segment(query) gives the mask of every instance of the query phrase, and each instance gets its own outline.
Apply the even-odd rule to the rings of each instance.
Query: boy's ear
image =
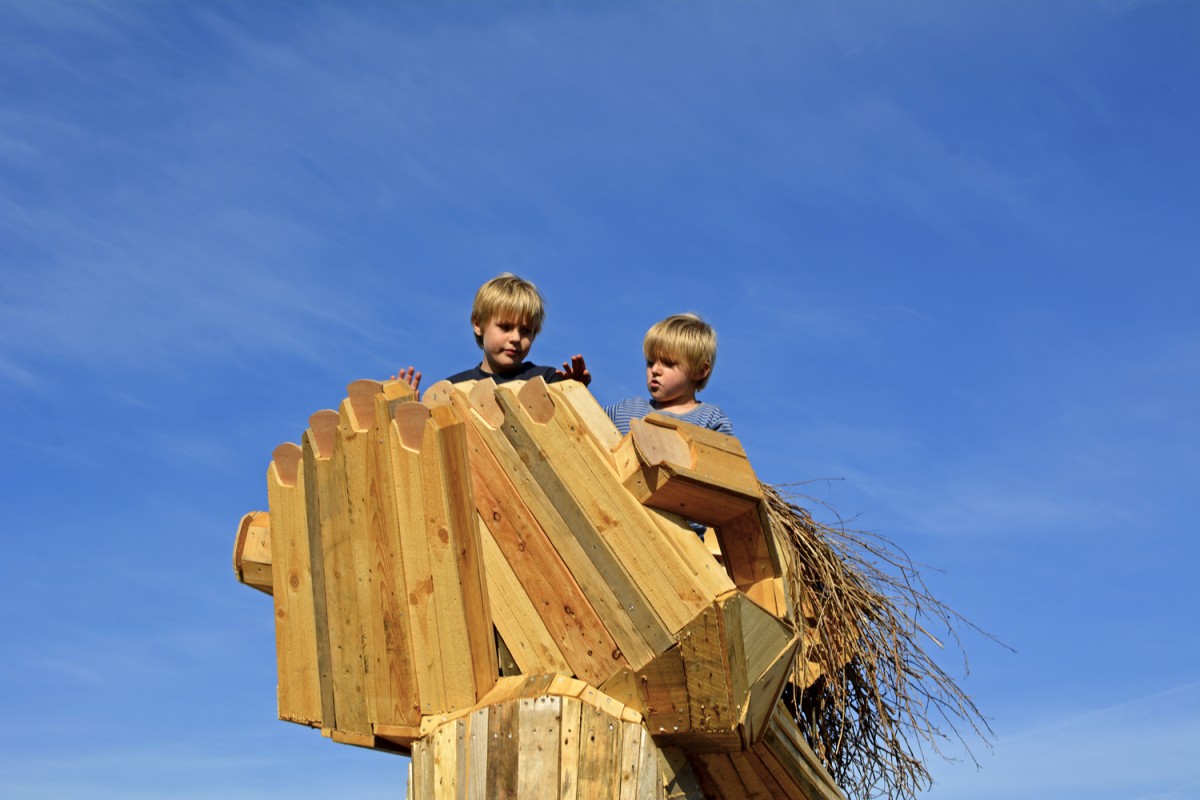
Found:
[[[697,375],[691,376],[693,381],[698,382],[705,380],[710,375],[712,367],[710,363],[706,362],[699,369]]]
[[[483,333],[482,326],[476,321],[472,318],[472,324],[474,333],[476,337],[481,337]]]

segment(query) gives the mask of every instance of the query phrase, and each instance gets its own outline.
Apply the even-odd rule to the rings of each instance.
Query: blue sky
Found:
[[[932,760],[933,798],[1200,798],[1200,661],[1194,503],[1200,470],[1200,148],[1200,4],[1117,0],[826,2],[508,4],[4,2],[0,3],[0,383],[3,507],[0,796],[16,798],[286,798],[335,792],[366,800],[403,797],[405,761],[340,745],[276,719],[270,600],[234,582],[229,561],[237,519],[266,504],[264,472],[274,445],[298,439],[311,412],[338,404],[347,383],[415,363],[433,380],[478,359],[466,318],[474,288],[499,271],[513,270],[542,287],[549,314],[532,356],[546,364],[583,351],[602,403],[643,392],[640,337],[657,318],[688,309],[707,316],[721,335],[720,361],[704,398],[726,409],[763,480],[798,483],[861,527],[887,535],[923,564],[934,594],[1017,650],[967,634],[970,675],[953,652],[945,662],[994,723],[995,749],[975,748],[981,766]]]

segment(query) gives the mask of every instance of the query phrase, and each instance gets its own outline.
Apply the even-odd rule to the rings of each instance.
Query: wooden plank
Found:
[[[334,672],[331,657],[330,624],[327,601],[322,515],[318,477],[318,471],[328,471],[328,461],[332,454],[333,431],[336,425],[330,426],[328,414],[337,414],[331,411],[313,415],[310,419],[310,427],[302,436],[303,465],[306,511],[305,516],[308,539],[309,568],[313,598],[313,621],[317,645],[316,650],[320,690],[322,730],[334,730],[337,726],[334,698]]]
[[[760,743],[750,750],[748,754],[757,759],[760,766],[759,775],[767,784],[771,782],[779,789],[774,796],[788,800],[817,800],[820,796],[812,798],[806,793],[770,750]]]
[[[742,783],[746,788],[746,797],[752,800],[773,800],[778,796],[758,772],[757,768],[757,759],[752,762],[740,751],[729,752],[729,761]],[[776,785],[772,779],[771,784]]]
[[[392,419],[388,427],[388,439],[398,535],[397,547],[402,556],[401,565],[408,612],[408,632],[411,643],[421,713],[426,715],[450,711],[446,689],[440,664],[443,658],[438,628],[438,616],[434,598],[434,585],[426,534],[425,495],[421,461],[428,410],[418,403],[402,402],[392,408]]]
[[[425,534],[432,584],[432,604],[436,614],[439,645],[442,655],[435,667],[441,672],[445,693],[446,710],[472,706],[477,698],[474,677],[472,638],[466,615],[466,598],[459,571],[458,550],[461,545],[456,531],[452,530],[449,506],[455,490],[446,485],[442,469],[440,423],[429,415],[429,410],[425,408],[425,422],[422,433],[419,464],[424,502]],[[402,406],[414,407],[411,402],[397,408],[398,415]],[[495,647],[489,636],[488,649]]]
[[[658,747],[658,768],[661,775],[662,791],[658,796],[666,800],[706,800],[696,775],[684,751],[680,748],[672,746]]]
[[[485,531],[482,538],[492,615],[499,633],[522,673],[550,672],[571,672],[571,668],[558,648],[556,641],[546,628],[531,601],[490,533]]]
[[[518,800],[519,760],[520,734],[517,712],[517,702],[507,702],[493,705],[489,708],[488,727],[489,746],[488,750],[487,773],[488,797],[494,800]]]
[[[351,484],[363,479],[362,439],[352,430],[350,441],[342,437],[340,414],[331,412],[319,412],[310,421],[319,441],[328,436],[333,449],[326,459],[324,442],[316,463],[316,486],[319,497],[320,532],[323,564],[330,653],[337,731],[362,735],[371,735],[371,725],[367,707],[366,670],[363,648],[364,628],[359,607],[360,583],[354,556],[354,541],[366,536],[360,497],[351,502]]]
[[[474,711],[469,718],[468,765],[468,777],[466,787],[467,800],[486,800],[488,796],[487,772],[488,768],[488,756],[490,744],[489,729],[489,707],[485,706]]]
[[[675,646],[638,671],[637,679],[642,698],[642,706],[646,711],[646,724],[653,735],[671,736],[691,729],[692,725],[688,700],[686,675],[680,648]]]
[[[657,747],[646,728],[640,725],[635,728],[641,738],[638,768],[638,779],[634,796],[636,800],[655,800],[662,785],[661,775],[658,768]]]
[[[457,560],[457,572],[463,599],[462,607],[471,662],[473,668],[474,700],[488,691],[498,676],[498,671],[481,542],[472,488],[466,425],[448,405],[432,408],[431,419],[437,430],[442,482],[447,506],[447,523],[451,544]]]
[[[797,787],[789,782],[785,785],[779,782],[770,768],[765,765],[755,749],[731,753],[733,762],[740,775],[751,770],[765,788],[768,797],[786,800],[807,800],[803,796],[798,794]]]
[[[578,779],[581,727],[581,716],[582,706],[579,700],[574,697],[561,697],[560,745],[559,800],[588,800],[578,794]]]
[[[674,551],[657,536],[647,536],[647,530],[657,530],[640,505],[620,486],[606,466],[588,458],[590,451],[581,444],[582,430],[559,416],[542,380],[527,381],[518,391],[507,385],[497,387],[496,396],[505,411],[505,432],[554,500],[575,534],[587,540],[587,549],[623,600],[625,608],[655,652],[664,652],[673,642],[672,635],[688,623],[703,604],[703,592],[688,579]]]
[[[458,775],[459,771],[457,730],[459,721],[453,721],[438,728],[430,738],[433,752],[433,765],[432,784],[434,800],[455,800]]]
[[[748,791],[726,753],[701,753],[692,756],[692,763],[699,768],[699,778],[706,795],[730,800],[746,798]]]
[[[800,787],[810,800],[844,800],[844,796],[832,778],[820,763],[811,749],[803,740],[793,721],[777,706],[761,742],[756,748],[765,762],[767,753],[772,755],[783,769]]]
[[[734,583],[740,588],[777,577],[780,573],[770,547],[757,507],[735,518],[719,525],[715,528],[726,567]]]
[[[735,713],[728,659],[728,649],[724,634],[722,614],[719,608],[711,605],[680,636],[680,648],[684,664],[692,731],[732,730],[737,723],[739,715]]]
[[[524,800],[553,800],[558,797],[560,778],[559,772],[562,701],[560,697],[542,696],[534,698],[525,698],[518,701],[519,733],[519,755],[518,796]]]
[[[505,416],[494,394],[495,385],[489,380],[474,384],[468,397],[474,426],[486,442],[489,449],[510,479],[520,498],[529,508],[583,593],[617,646],[611,655],[618,665],[622,658],[635,667],[648,662],[655,654],[637,628],[617,594],[623,588],[609,582],[601,567],[613,571],[609,562],[615,561],[603,544],[584,531],[585,540],[581,540],[563,515],[555,499],[549,496],[532,470],[531,466],[544,476],[547,472],[540,463],[541,455],[535,443],[522,439],[524,452],[519,452],[502,429]]]
[[[273,593],[272,560],[270,546],[270,520],[268,511],[253,511],[244,515],[239,523],[233,554],[233,565],[236,578],[241,583],[268,594]]]
[[[322,723],[321,693],[317,639],[306,510],[304,472],[300,467],[303,451],[295,444],[287,443],[277,447],[267,471],[268,500],[273,513],[271,529],[272,567],[272,590],[275,621],[277,668],[278,712],[281,719],[319,727]]]
[[[620,726],[615,724],[610,716],[594,706],[583,705],[581,711],[581,731],[578,774],[579,778],[578,797],[593,800],[617,800],[620,782],[616,781],[620,738]]]
[[[638,800],[639,774],[638,770],[641,765],[642,737],[643,729],[639,726],[625,724],[618,726],[621,734],[619,757],[619,800]]]
[[[411,758],[412,769],[410,774],[409,787],[409,795],[416,800],[434,800],[434,746],[432,737],[416,741],[413,746]]]
[[[683,560],[678,550],[656,534],[658,520],[623,488],[609,456],[592,445],[584,423],[575,416],[570,406],[562,400],[556,404],[543,381],[531,381],[519,390],[519,397],[532,416],[550,413],[546,428],[557,427],[561,433],[563,442],[568,443],[585,483],[570,483],[582,502],[593,501],[594,518],[600,522],[604,535],[627,568],[635,575],[645,571],[651,586],[644,586],[648,594],[661,586],[668,589],[652,599],[659,614],[675,633],[713,599],[688,563]],[[670,610],[678,605],[680,610],[678,617],[672,617]],[[629,536],[627,543],[622,534]]]
[[[468,431],[476,506],[483,522],[540,619],[544,628],[570,666],[566,671],[595,684],[603,683],[625,659],[612,656],[619,648],[530,508],[524,501],[509,475],[493,453],[476,425],[471,424]],[[470,413],[465,396],[459,395],[460,411],[465,414]]]
[[[366,427],[366,534],[363,541],[366,546],[355,552],[360,574],[366,573],[367,585],[365,608],[369,609],[367,633],[371,646],[368,651],[369,712],[374,725],[417,726],[420,722],[421,708],[408,614],[408,598],[400,540],[400,528],[391,450],[391,421],[393,417],[389,401],[378,383],[361,381],[348,386],[350,406],[356,428]]]
[[[592,441],[596,443],[598,449],[607,455],[607,460],[612,463],[612,453],[621,442],[622,436],[615,425],[587,388],[581,383],[571,380],[546,385],[548,389],[557,399],[561,399],[584,426]]]
[[[684,564],[696,577],[697,582],[705,588],[706,594],[712,601],[736,588],[723,565],[714,558],[705,540],[701,540],[681,516],[668,512],[647,508],[648,516],[655,521],[666,540],[675,548]]]

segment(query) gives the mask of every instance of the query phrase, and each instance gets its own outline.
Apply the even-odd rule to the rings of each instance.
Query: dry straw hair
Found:
[[[494,320],[510,321],[529,325],[535,337],[540,331],[545,317],[544,300],[534,284],[511,273],[504,273],[484,283],[476,293],[471,314],[472,323],[482,327]],[[482,336],[476,335],[477,344],[482,348]]]
[[[649,329],[644,340],[644,353],[647,360],[669,360],[684,366],[690,378],[695,381],[699,390],[706,386],[716,360],[717,338],[715,330],[696,314],[685,313],[671,316],[657,323]]]
[[[940,628],[966,658],[954,625],[964,625],[997,641],[931,595],[912,560],[892,543],[877,535],[818,523],[795,501],[808,498],[764,485],[772,533],[784,554],[790,602],[804,630],[791,681],[783,696],[810,745],[849,798],[911,798],[932,783],[923,759],[926,746],[943,757],[942,744],[956,739],[973,759],[968,739],[980,738],[989,747],[993,731],[972,700],[930,655],[929,645],[940,651],[943,645],[930,629]]]

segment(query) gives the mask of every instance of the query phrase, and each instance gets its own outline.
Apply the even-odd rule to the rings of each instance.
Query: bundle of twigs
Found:
[[[785,699],[814,751],[849,797],[912,798],[932,783],[923,758],[926,747],[945,757],[941,745],[951,737],[958,740],[973,760],[968,735],[990,745],[992,730],[974,702],[935,661],[926,648],[932,643],[940,651],[944,646],[929,628],[942,628],[966,659],[954,625],[978,628],[931,595],[908,554],[878,535],[820,523],[794,501],[811,499],[794,492],[764,485],[772,528],[785,556],[789,597],[806,630]]]

